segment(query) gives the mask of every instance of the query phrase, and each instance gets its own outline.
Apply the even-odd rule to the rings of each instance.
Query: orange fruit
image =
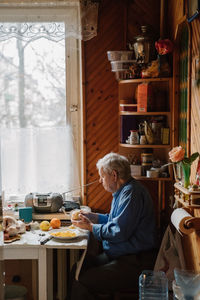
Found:
[[[61,224],[61,223],[60,219],[56,218],[52,218],[50,222],[51,227],[54,229],[60,228]]]

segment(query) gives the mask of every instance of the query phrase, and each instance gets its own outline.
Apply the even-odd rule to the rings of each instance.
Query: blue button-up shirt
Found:
[[[121,255],[136,254],[140,252],[150,250],[156,247],[155,222],[155,218],[153,204],[150,195],[144,186],[139,182],[134,179],[132,179],[126,183],[118,190],[113,194],[113,198],[111,206],[110,214],[99,214],[98,219],[98,224],[93,224],[93,233],[96,239],[102,241],[104,251],[111,257],[115,258],[121,256]]]

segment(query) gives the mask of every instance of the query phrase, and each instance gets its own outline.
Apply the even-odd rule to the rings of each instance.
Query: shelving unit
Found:
[[[139,161],[143,150],[148,149],[152,149],[154,158],[157,158],[164,162],[164,163],[168,161],[168,153],[173,146],[172,143],[172,134],[173,130],[172,125],[173,108],[172,103],[172,78],[148,78],[142,79],[119,80],[119,128],[119,153],[128,156],[133,155]],[[165,123],[165,127],[169,128],[169,140],[168,144],[128,144],[127,139],[130,130],[138,129],[138,124],[143,120],[151,121],[151,119],[160,117],[162,116]],[[137,104],[136,96],[137,86],[142,83],[151,83],[152,89],[154,93],[153,104],[153,111],[142,112],[134,111],[138,109],[133,106]],[[171,168],[169,168],[169,177],[150,178],[145,176],[133,176],[138,180],[152,182],[152,185],[157,184],[158,198],[158,211],[165,209],[165,184],[173,180],[173,173]],[[160,226],[160,212],[158,215],[158,226]]]
[[[139,160],[142,149],[152,149],[155,154],[160,156],[158,158],[162,160],[168,161],[168,153],[172,145],[171,139],[172,133],[172,78],[147,78],[143,79],[137,79],[123,80],[119,81],[119,124],[120,131],[119,134],[119,148],[120,152],[128,153],[133,152],[137,156]],[[155,117],[164,117],[166,125],[169,129],[169,144],[147,144],[143,145],[139,144],[129,144],[126,142],[131,129],[138,129],[138,125],[141,120],[149,120]],[[154,94],[154,103],[153,105],[154,111],[141,112],[133,111],[128,111],[129,106],[136,105],[137,101],[136,98],[136,94],[137,86],[141,83],[151,83]],[[123,102],[127,101],[132,104],[121,104],[122,100]],[[126,111],[122,111],[122,106],[126,107]],[[172,171],[170,176],[172,179]]]

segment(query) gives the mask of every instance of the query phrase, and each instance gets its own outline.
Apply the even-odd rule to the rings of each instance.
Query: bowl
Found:
[[[159,171],[155,170],[147,170],[146,172],[146,176],[149,178],[158,178],[159,176]]]
[[[130,67],[138,63],[134,60],[121,60],[119,61],[111,61],[111,68],[113,72],[120,71],[129,70]]]
[[[131,60],[133,55],[133,51],[107,51],[108,60],[111,61],[126,60]]]

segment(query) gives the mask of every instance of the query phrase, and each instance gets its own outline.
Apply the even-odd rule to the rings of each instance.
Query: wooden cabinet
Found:
[[[172,130],[173,132],[172,124],[172,78],[155,78],[147,79],[143,79],[123,80],[119,81],[119,126],[120,130],[119,135],[119,152],[126,155],[134,157],[135,161],[140,162],[141,154],[145,149],[151,149],[153,154],[154,159],[158,159],[164,163],[168,162],[168,153],[172,147]],[[146,120],[149,124],[154,121],[162,122],[162,128],[165,128],[168,133],[167,143],[160,136],[160,142],[151,144],[131,144],[127,141],[130,134],[130,130],[138,130],[140,124]],[[152,89],[151,102],[151,108],[144,112],[137,112],[137,93],[138,85],[142,83],[149,83]],[[171,170],[169,176],[166,178],[161,178],[164,180],[172,180],[172,174]],[[153,180],[162,180],[159,178],[153,178]],[[152,178],[144,178],[148,180],[152,180]]]

